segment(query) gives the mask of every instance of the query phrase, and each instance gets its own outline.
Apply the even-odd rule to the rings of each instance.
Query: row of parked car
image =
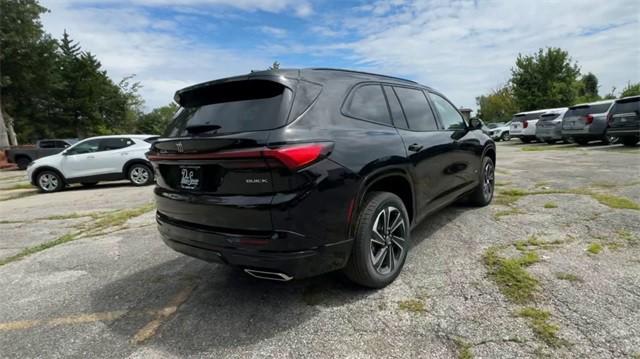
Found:
[[[535,140],[552,144],[561,141],[566,143],[575,142],[581,145],[585,145],[592,141],[601,141],[606,144],[620,142],[626,146],[635,146],[640,140],[640,96],[633,96],[614,100],[608,100],[579,104],[566,108],[556,108],[522,112],[515,114],[510,122],[496,126],[488,130],[490,136],[495,140],[509,140],[513,138],[518,138],[526,144]]]

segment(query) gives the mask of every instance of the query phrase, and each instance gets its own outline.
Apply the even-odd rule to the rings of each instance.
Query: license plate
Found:
[[[194,190],[199,189],[201,180],[201,166],[180,166],[180,177],[181,175],[180,183],[180,187],[183,189]]]

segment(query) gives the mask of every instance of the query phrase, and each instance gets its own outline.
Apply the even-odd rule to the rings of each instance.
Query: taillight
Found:
[[[147,154],[147,158],[151,161],[182,160],[234,159],[269,158],[277,160],[291,170],[299,169],[303,167],[307,166],[323,157],[328,155],[331,151],[333,144],[328,142],[310,143],[287,145],[271,148],[266,147],[260,148],[253,148],[205,153],[163,154],[155,153],[152,152]]]
[[[585,120],[585,124],[592,124],[593,120],[593,116],[592,115],[588,115],[584,118]]]
[[[304,167],[314,162],[321,157],[329,153],[332,145],[328,143],[313,143],[311,144],[304,144],[287,146],[271,149],[266,149],[262,151],[264,157],[277,159],[290,169],[296,169]]]
[[[523,122],[523,128],[528,128],[528,121],[526,120],[524,121]]]

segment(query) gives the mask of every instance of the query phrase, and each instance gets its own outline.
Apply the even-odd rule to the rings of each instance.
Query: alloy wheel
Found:
[[[494,170],[492,162],[488,161],[486,162],[483,173],[484,174],[483,183],[483,193],[486,199],[491,198],[494,188],[494,184],[495,178]]]
[[[59,181],[58,177],[53,174],[47,173],[45,173],[39,177],[38,181],[40,188],[47,192],[51,192],[56,190],[57,189],[59,185]]]
[[[371,234],[370,245],[370,258],[374,268],[379,274],[386,275],[394,272],[398,266],[404,253],[406,242],[407,226],[401,212],[398,208],[391,206],[387,206],[378,213],[374,222]]]
[[[147,182],[149,178],[149,173],[148,169],[140,166],[136,166],[131,170],[130,177],[131,181],[138,185],[143,184]]]

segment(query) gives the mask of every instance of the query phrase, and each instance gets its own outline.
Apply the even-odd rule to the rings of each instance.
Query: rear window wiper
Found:
[[[188,132],[192,134],[196,134],[219,130],[222,127],[218,125],[192,125],[186,127],[187,132]]]

